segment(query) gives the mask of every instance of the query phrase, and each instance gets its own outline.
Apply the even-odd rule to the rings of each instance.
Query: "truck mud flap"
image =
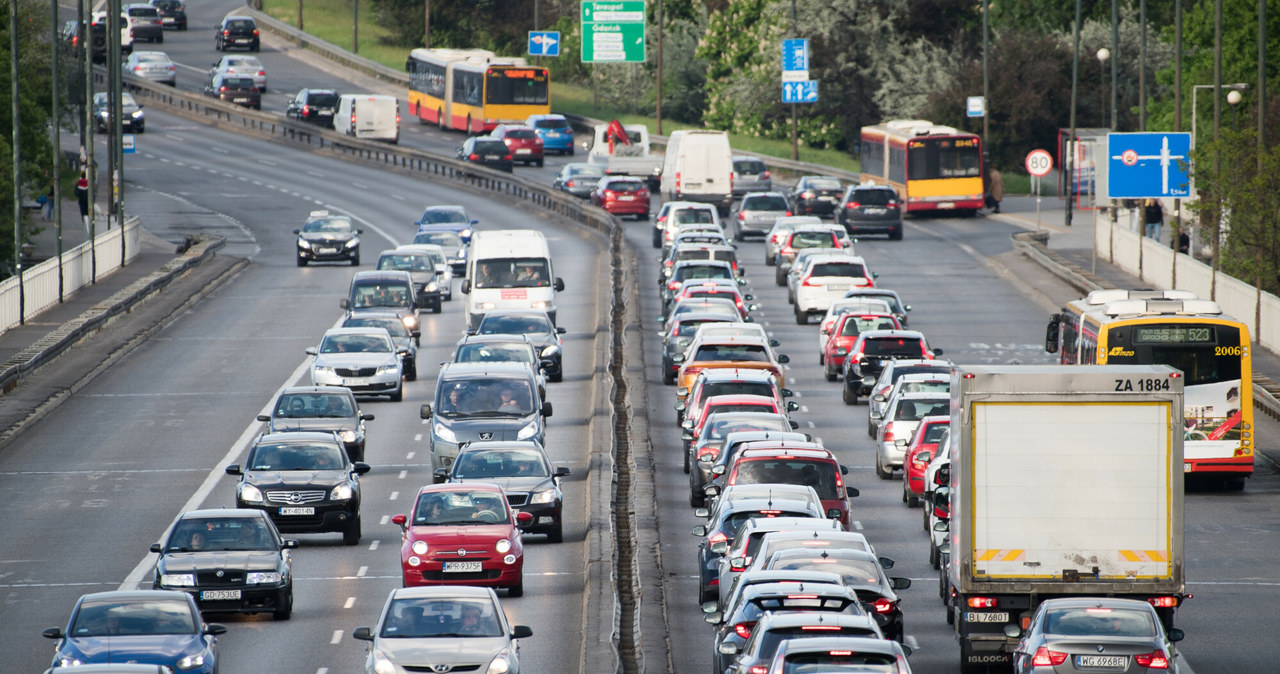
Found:
[[[969,642],[962,639],[961,644],[961,674],[978,674],[989,671],[998,672],[1007,672],[1011,664],[1011,655],[1000,650],[1005,643],[1003,638],[999,640]]]

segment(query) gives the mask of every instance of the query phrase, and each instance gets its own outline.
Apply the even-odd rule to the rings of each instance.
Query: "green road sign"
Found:
[[[582,59],[583,63],[608,62],[645,62],[645,4],[643,0],[619,0],[615,1],[585,0],[581,4],[581,15],[583,28]]]

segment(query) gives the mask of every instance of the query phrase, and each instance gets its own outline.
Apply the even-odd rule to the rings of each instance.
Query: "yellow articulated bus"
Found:
[[[907,213],[929,213],[937,211],[951,211],[972,215],[984,205],[982,144],[979,136],[950,127],[937,125],[925,120],[891,120],[877,125],[861,127],[861,180],[893,186],[904,201]]]
[[[440,128],[461,130],[471,134],[485,133],[504,123],[522,123],[532,114],[550,114],[549,74],[545,68],[531,66],[522,58],[498,56],[488,50],[430,49],[412,49],[405,70],[411,75],[408,96],[410,114],[417,117],[421,122],[438,124]]]
[[[1147,364],[1168,365],[1183,371],[1185,391],[1184,422],[1185,444],[1184,473],[1220,477],[1227,486],[1239,489],[1254,470],[1254,425],[1249,326],[1223,313],[1218,303],[1200,299],[1188,291],[1100,290],[1069,304],[1051,318],[1046,335],[1046,351],[1060,354],[1061,364]]]

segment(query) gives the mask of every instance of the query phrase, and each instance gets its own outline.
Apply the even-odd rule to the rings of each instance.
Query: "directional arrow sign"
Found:
[[[531,55],[550,56],[559,56],[560,48],[560,33],[553,31],[529,31],[529,39],[528,52]]]
[[[1184,198],[1190,196],[1190,179],[1188,173],[1190,133],[1114,133],[1108,135],[1107,163],[1108,171],[1107,185],[1109,198],[1160,198],[1165,197]]]
[[[818,83],[815,79],[801,82],[783,82],[783,103],[814,103],[818,101]]]

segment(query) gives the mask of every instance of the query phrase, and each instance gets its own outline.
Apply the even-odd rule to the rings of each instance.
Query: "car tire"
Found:
[[[821,365],[825,365],[825,357],[824,353],[819,352],[819,364]]]
[[[392,402],[401,402],[403,399],[403,386],[402,386],[389,396],[389,397]]]
[[[349,458],[353,461],[363,461],[365,454],[365,445],[361,444],[356,448],[349,452]]]
[[[249,51],[254,52],[259,52],[260,48],[260,47],[259,43],[255,43],[250,47]]]
[[[786,284],[786,273],[781,266],[775,263],[775,284],[780,287],[785,286]]]
[[[690,462],[690,456],[691,450],[687,448],[682,451],[683,457],[683,471],[685,474],[689,474],[691,469]]]
[[[644,222],[648,222],[650,219],[650,215],[648,211],[645,212],[637,216],[637,220]]]
[[[547,532],[548,542],[557,543],[563,542],[563,521],[557,521],[553,528]]]
[[[797,307],[794,313],[795,317],[795,321],[797,325],[808,325],[808,314]]]
[[[766,266],[775,266],[775,260],[773,257],[766,255],[764,262]],[[767,234],[766,237],[767,239]]]
[[[547,377],[549,381],[553,382],[558,383],[563,381],[563,372],[562,367],[553,373],[548,373]]]
[[[405,365],[404,370],[405,379],[409,381],[416,381],[418,374],[417,375],[416,358]]]
[[[303,257],[298,257],[296,261],[298,267],[306,267],[308,263],[307,259]]]
[[[343,531],[343,544],[349,546],[357,545],[360,541],[361,535],[361,518],[357,515],[347,526]]]
[[[662,379],[664,385],[670,386],[675,384],[675,374],[670,372],[668,368],[663,368]]]
[[[904,494],[907,507],[914,508],[921,506],[921,501],[919,497],[908,492],[904,485]],[[904,484],[905,486],[906,479],[904,475]]]
[[[937,546],[933,544],[931,539],[929,554],[929,562],[932,569],[939,569],[940,565],[940,554]]]
[[[922,510],[922,530],[928,533],[930,530],[929,523],[929,519],[930,507],[927,503],[926,505]]]
[[[662,231],[655,227],[653,234],[652,241],[652,247],[659,250],[662,246],[662,242],[663,236]]]
[[[437,314],[442,313],[442,300],[438,300],[431,308],[432,313]]]
[[[838,377],[838,373],[835,372],[828,368],[824,367],[824,375],[827,381],[832,382],[837,381]]]
[[[357,253],[353,256],[350,259],[351,266],[360,266],[360,256],[358,250]]]
[[[575,147],[571,144],[568,149],[566,153],[569,156],[574,156],[575,154]]]
[[[524,592],[523,581],[522,577],[515,585],[508,588],[508,596],[514,598],[523,596]]]
[[[842,389],[842,401],[847,405],[857,406],[858,402],[858,397],[856,392],[850,390],[847,386]]]
[[[691,491],[689,501],[691,507],[696,508],[704,507],[706,503],[706,499],[704,495],[700,498],[692,492],[692,484],[691,486]]]
[[[903,234],[903,229],[901,225],[900,225],[889,233],[889,240],[897,241],[902,240]]]
[[[160,34],[155,40],[156,43],[163,44],[164,42],[164,38],[163,34]]]
[[[543,167],[545,159],[544,158],[540,158],[535,161],[537,167]]]
[[[890,480],[893,476],[893,472],[891,468],[884,466],[878,451],[877,452],[875,463],[875,471],[878,477],[882,480]]]
[[[293,605],[293,594],[291,586],[287,591],[286,599],[282,607],[274,611],[272,616],[275,621],[285,621],[290,619]]]

